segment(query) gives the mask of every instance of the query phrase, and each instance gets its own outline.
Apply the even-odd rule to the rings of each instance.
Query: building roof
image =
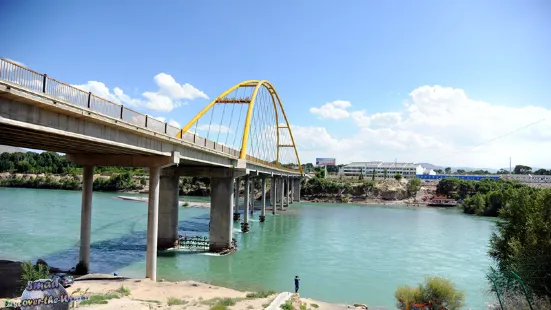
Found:
[[[377,168],[388,169],[393,168],[397,169],[410,168],[416,168],[420,165],[417,165],[413,163],[401,163],[389,162],[375,161],[371,161],[369,162],[353,162],[345,166],[345,167],[372,168]]]

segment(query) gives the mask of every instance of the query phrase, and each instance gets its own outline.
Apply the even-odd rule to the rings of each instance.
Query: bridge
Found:
[[[280,97],[271,83],[264,80],[250,80],[234,85],[212,101],[182,128],[174,127],[151,116],[137,112],[119,103],[112,102],[7,60],[0,58],[0,144],[65,153],[68,159],[83,166],[83,180],[79,260],[89,268],[93,174],[95,166],[147,167],[149,174],[149,188],[146,267],[146,277],[156,281],[156,268],[157,250],[171,248],[178,240],[178,197],[180,176],[211,177],[211,196],[209,248],[213,252],[222,252],[231,248],[233,224],[232,214],[239,211],[239,196],[242,188],[244,198],[242,232],[249,232],[249,209],[255,182],[261,182],[262,197],[261,222],[265,219],[267,182],[271,184],[270,199],[273,214],[300,199],[300,179],[303,173],[291,128]]]

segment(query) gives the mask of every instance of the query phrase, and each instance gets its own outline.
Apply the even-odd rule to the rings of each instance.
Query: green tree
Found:
[[[551,171],[549,170],[543,169],[539,169],[534,172],[534,175],[550,175],[551,173]]]
[[[372,171],[372,181],[376,181],[375,180],[376,173],[374,168]]]
[[[516,165],[514,169],[514,174],[530,174],[532,172],[532,168],[528,166],[522,165]]]
[[[363,170],[359,172],[361,173],[360,174],[358,180],[363,180],[364,179]]]
[[[394,177],[397,181],[400,181],[402,179],[402,175],[400,174],[395,174]]]
[[[551,292],[549,288],[549,273],[551,266],[551,189],[539,189],[525,186],[525,187],[507,189],[500,198],[502,207],[499,213],[499,220],[497,224],[497,230],[491,237],[489,254],[495,260],[500,271],[504,273],[514,271],[522,279],[524,283],[535,295],[551,297]]]
[[[446,167],[445,170],[445,174],[451,174],[452,169],[450,168],[452,167]]]
[[[421,183],[420,179],[416,178],[411,178],[413,179],[408,179],[407,188],[406,186],[408,194],[410,197],[416,195],[419,190],[421,187]]]
[[[388,174],[388,173],[387,169],[384,169],[384,179],[386,179]]]
[[[460,179],[456,178],[447,178],[439,181],[436,188],[436,192],[439,194],[448,196],[459,191],[460,186],[462,182]]]

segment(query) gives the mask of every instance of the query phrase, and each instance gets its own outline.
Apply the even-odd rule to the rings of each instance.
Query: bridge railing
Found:
[[[239,158],[240,151],[204,138],[198,135],[187,132],[183,132],[180,128],[175,127],[146,114],[141,113],[78,88],[27,68],[6,59],[0,58],[0,80],[4,80],[36,92],[40,92],[50,96],[64,100],[70,103],[123,121],[137,126],[144,127],[155,132],[167,135],[174,138],[180,132],[183,140],[192,144],[227,154],[232,157]],[[247,160],[253,162],[296,173],[298,170],[290,169],[273,164],[251,156],[247,155]]]

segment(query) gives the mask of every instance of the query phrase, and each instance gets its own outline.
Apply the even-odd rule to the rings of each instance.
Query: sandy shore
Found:
[[[86,307],[86,309],[201,309],[207,310],[223,303],[229,304],[229,309],[243,310],[267,308],[278,294],[274,294],[259,297],[247,295],[254,292],[244,292],[192,281],[170,282],[153,282],[148,279],[126,279],[100,274],[92,274],[77,279],[73,285],[67,289],[68,294],[73,297],[86,296],[97,300],[109,295],[113,297],[104,304],[78,305],[76,307]],[[307,309],[328,309],[333,310],[346,309],[350,306],[325,303],[299,297],[301,302],[306,303]],[[4,304],[4,299],[0,299],[0,304]],[[217,307],[213,309],[227,309],[222,307]],[[92,277],[94,280],[85,280]],[[11,301],[18,301],[16,298]]]

